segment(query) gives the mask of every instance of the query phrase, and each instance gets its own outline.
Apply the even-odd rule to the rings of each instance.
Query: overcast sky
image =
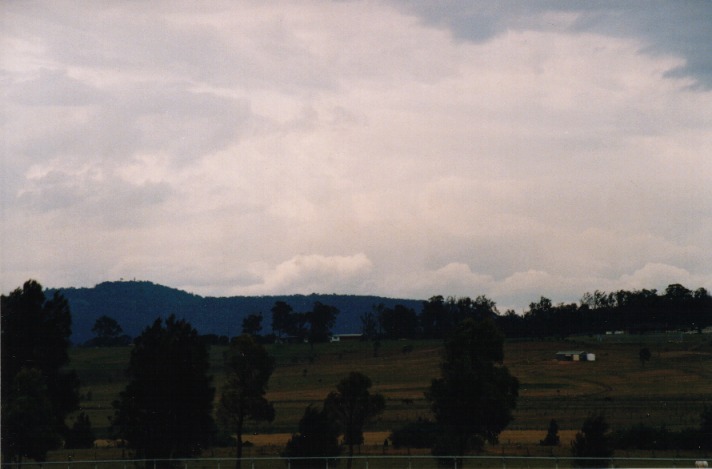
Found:
[[[555,303],[577,301],[585,291],[667,287],[671,283],[712,289],[712,2],[707,1],[367,2],[295,2],[97,1],[4,2],[0,5],[2,162],[1,171],[1,288],[5,294],[32,277],[47,287],[89,286],[119,278],[148,280],[202,295],[321,293],[371,294],[424,299],[434,295],[489,296],[501,309],[523,310],[543,294]]]

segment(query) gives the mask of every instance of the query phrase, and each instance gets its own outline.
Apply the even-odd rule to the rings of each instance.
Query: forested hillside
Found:
[[[72,341],[76,344],[81,344],[94,337],[91,330],[96,320],[103,315],[117,320],[126,335],[135,337],[147,326],[160,316],[165,318],[172,314],[187,320],[202,334],[212,334],[232,336],[241,334],[243,319],[251,314],[263,314],[263,333],[271,333],[271,309],[277,300],[290,304],[295,312],[309,311],[316,301],[339,308],[334,333],[355,333],[361,330],[361,315],[371,311],[378,304],[393,308],[397,303],[420,311],[423,302],[416,300],[394,299],[375,296],[329,295],[323,294],[239,297],[204,297],[145,281],[102,282],[92,288],[61,288],[61,292],[69,302],[72,314]],[[50,289],[47,293],[51,295],[57,289]]]
[[[523,316],[512,311],[499,311],[494,301],[482,295],[475,298],[433,296],[426,301],[368,296],[325,294],[240,297],[203,297],[145,281],[103,282],[92,288],[69,288],[60,290],[69,302],[72,314],[72,342],[79,345],[94,337],[92,328],[99,317],[106,316],[116,320],[127,336],[134,337],[158,317],[166,318],[172,314],[193,324],[200,334],[233,337],[242,333],[244,318],[262,314],[261,331],[251,332],[263,335],[272,333],[272,309],[278,301],[285,303],[291,308],[291,321],[298,321],[318,303],[339,309],[331,333],[365,333],[370,338],[446,338],[457,324],[467,317],[494,320],[507,337],[565,337],[576,334],[602,334],[608,331],[623,330],[630,333],[678,330],[699,331],[712,325],[712,298],[705,288],[690,290],[679,284],[669,285],[662,293],[652,289],[625,291],[584,293],[579,303],[554,303],[544,296],[531,304]],[[290,328],[275,331],[279,336]]]

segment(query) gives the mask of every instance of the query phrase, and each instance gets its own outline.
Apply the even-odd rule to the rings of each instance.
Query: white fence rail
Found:
[[[521,456],[468,456],[462,457],[444,456],[440,457],[428,456],[402,456],[370,455],[368,456],[355,456],[350,460],[352,469],[491,469],[561,469],[585,467],[644,468],[691,468],[700,467],[700,458],[609,458],[597,460],[593,457],[578,461],[574,458]],[[119,460],[55,461],[40,463],[31,461],[20,464],[3,462],[2,469],[190,469],[232,469],[236,467],[238,460],[234,458],[196,458],[192,459],[169,460],[127,459]],[[308,458],[252,457],[240,459],[241,469],[333,469],[346,468],[349,458],[341,456],[329,458]]]

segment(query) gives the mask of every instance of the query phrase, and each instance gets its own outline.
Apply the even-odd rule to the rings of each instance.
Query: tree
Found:
[[[374,311],[377,311],[377,307],[373,306],[373,311],[369,311],[365,313],[360,316],[361,326],[361,331],[363,336],[365,340],[372,340],[377,338],[378,334],[378,324],[377,317]]]
[[[284,301],[277,301],[271,309],[272,315],[272,332],[279,338],[288,333],[291,328],[292,318],[291,319],[292,307]]]
[[[379,310],[378,320],[386,338],[392,339],[407,338],[415,338],[418,326],[418,320],[415,311],[400,304],[396,304],[393,308],[383,308]]]
[[[70,345],[71,327],[71,313],[67,300],[57,291],[48,301],[40,284],[33,280],[28,280],[22,287],[0,297],[1,346],[0,357],[2,420],[2,451],[9,459],[27,457],[43,457],[47,450],[53,449],[59,440],[53,437],[45,437],[50,431],[38,430],[36,441],[23,441],[36,436],[19,427],[9,425],[12,419],[23,420],[21,412],[28,412],[27,419],[28,425],[41,411],[45,417],[44,423],[51,426],[53,435],[64,435],[67,430],[65,421],[68,414],[79,407],[79,381],[75,372],[66,369],[69,359],[68,350]],[[37,401],[37,409],[24,404]],[[29,383],[34,383],[42,392],[33,390]],[[47,407],[44,403],[45,399],[49,402]]]
[[[106,346],[125,345],[129,344],[131,340],[129,336],[123,334],[123,329],[116,320],[108,316],[104,315],[96,320],[92,330],[96,337],[85,343],[85,346]]]
[[[439,295],[431,297],[428,301],[424,302],[420,317],[422,331],[425,338],[444,338],[452,332],[454,324],[454,319],[450,310],[446,306],[444,297]]]
[[[307,318],[310,325],[309,336],[309,342],[311,343],[328,342],[331,331],[335,323],[336,317],[340,311],[336,307],[323,304],[319,301],[315,302],[311,311],[307,313]]]
[[[275,360],[267,352],[264,347],[255,341],[253,337],[244,333],[233,341],[225,357],[227,380],[222,392],[217,412],[218,421],[231,431],[236,432],[236,468],[240,468],[243,445],[242,437],[245,420],[262,421],[273,421],[275,414],[273,406],[265,398],[268,382],[275,367]]]
[[[305,410],[304,414],[299,423],[297,434],[292,435],[285,448],[284,457],[290,458],[290,466],[302,469],[324,467],[323,461],[308,458],[315,458],[334,457],[339,455],[340,451],[338,440],[340,430],[332,415],[323,409],[319,410],[310,405]],[[330,464],[331,468],[336,464]]]
[[[354,445],[359,445],[363,443],[363,429],[366,423],[384,411],[385,405],[385,398],[380,394],[372,394],[368,391],[372,385],[370,378],[358,372],[352,372],[338,383],[336,391],[332,391],[325,400],[324,407],[335,419],[344,435],[344,442],[349,446],[349,458],[347,468],[351,468]]]
[[[575,435],[575,439],[571,442],[572,454],[575,457],[574,464],[580,467],[600,467],[608,464],[613,454],[612,442],[609,433],[609,425],[606,421],[603,413],[591,413],[583,423],[581,431]]]
[[[89,417],[82,411],[77,417],[67,436],[65,443],[65,448],[77,449],[86,448],[92,448],[95,438]]]
[[[28,457],[37,461],[45,461],[48,450],[56,448],[62,439],[54,422],[55,418],[54,411],[44,377],[39,370],[23,368],[13,379],[11,386],[6,386],[3,382],[3,392],[8,397],[3,397],[2,404],[2,452],[7,461],[16,461],[20,468],[24,457]]]
[[[639,354],[639,359],[641,363],[641,366],[644,366],[646,362],[650,361],[650,360],[652,356],[650,349],[646,347],[644,347],[640,349]]]
[[[262,321],[263,317],[261,313],[259,314],[251,314],[244,318],[242,322],[242,333],[257,336],[262,329]]]
[[[540,445],[545,446],[558,446],[560,443],[560,438],[558,434],[559,426],[555,419],[551,419],[548,428],[546,437],[540,441]]]
[[[433,449],[433,454],[454,454],[461,456],[473,449],[480,450],[485,440],[496,444],[499,434],[513,418],[512,412],[516,405],[519,383],[502,364],[504,359],[502,335],[491,320],[479,321],[468,319],[460,324],[451,339],[445,344],[444,357],[441,367],[441,377],[433,380],[426,395],[437,422],[440,426],[442,439]]]
[[[138,458],[153,459],[180,458],[195,456],[210,443],[215,432],[215,426],[212,415],[215,390],[212,386],[212,377],[208,375],[210,365],[207,347],[194,328],[186,321],[177,319],[172,315],[164,323],[160,317],[138,337],[132,350],[127,371],[129,382],[114,405],[116,411],[114,421],[121,437],[127,440]]]
[[[97,319],[91,331],[100,339],[109,340],[117,338],[120,336],[123,330],[116,320],[110,317],[104,315]]]
[[[700,424],[700,431],[702,443],[703,448],[707,450],[712,450],[712,406],[705,406],[700,416],[701,421]]]

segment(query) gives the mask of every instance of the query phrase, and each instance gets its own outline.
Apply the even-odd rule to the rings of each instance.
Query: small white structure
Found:
[[[695,461],[695,467],[698,468],[708,468],[708,462],[705,460]]]
[[[556,353],[556,359],[560,361],[595,361],[595,354],[586,352],[586,351],[575,350],[573,351],[560,351]]]
[[[357,333],[355,334],[335,334],[330,337],[330,342],[353,341],[359,341],[363,339],[363,334]]]

